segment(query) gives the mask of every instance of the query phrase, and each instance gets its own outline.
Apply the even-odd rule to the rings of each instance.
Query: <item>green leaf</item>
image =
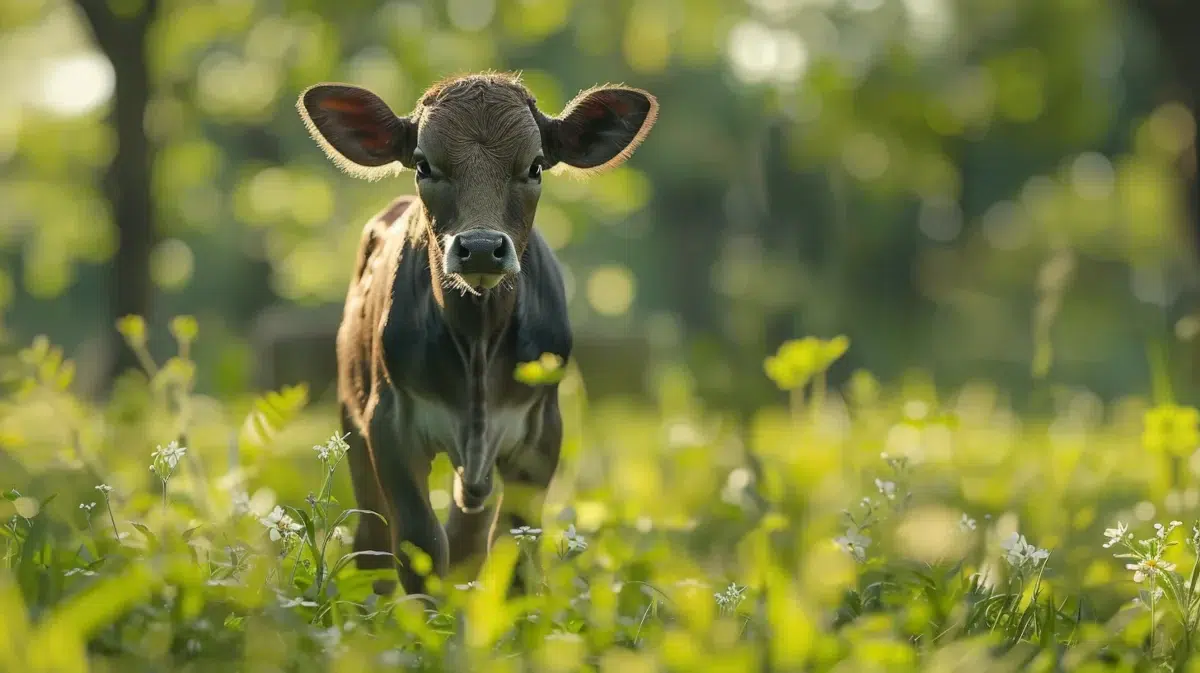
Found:
[[[336,518],[331,527],[335,527],[342,524],[351,514],[370,515],[377,517],[386,527],[387,523],[386,517],[372,510],[360,509],[355,509],[354,508],[345,510]]]
[[[305,539],[309,547],[313,552],[314,559],[317,555],[317,550],[318,546],[316,542],[315,531],[315,527],[311,519],[306,512],[297,508],[290,506],[286,506],[286,509],[294,513],[296,518],[300,520],[304,527],[305,533]]]
[[[130,521],[129,523],[146,537],[152,546],[157,546],[158,541],[156,535],[145,525],[139,522]]]
[[[255,399],[239,433],[239,449],[263,449],[271,443],[280,430],[295,419],[308,402],[308,389],[307,384],[301,383],[294,386],[285,386],[278,392],[269,392],[265,395]]]
[[[387,556],[393,558],[398,564],[400,561],[393,553],[373,550],[362,550],[345,554],[336,562],[328,574],[328,579],[333,580],[346,565],[353,560],[361,556]]]

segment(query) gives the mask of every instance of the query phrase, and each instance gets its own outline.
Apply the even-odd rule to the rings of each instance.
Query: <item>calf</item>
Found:
[[[622,164],[645,138],[657,117],[658,101],[647,92],[615,85],[582,91],[557,118],[543,114],[517,76],[489,73],[447,79],[428,89],[409,116],[398,116],[374,93],[352,86],[322,83],[304,91],[296,104],[310,134],[335,164],[352,175],[370,180],[414,169],[417,195],[399,197],[368,222],[363,232],[337,338],[338,392],[355,496],[360,507],[381,513],[388,521],[362,516],[355,535],[354,550],[390,551],[397,556],[399,581],[408,594],[425,593],[425,574],[412,566],[409,543],[427,554],[437,577],[485,557],[496,532],[538,522],[544,495],[558,464],[562,434],[557,385],[530,386],[514,379],[515,365],[550,352],[567,361],[573,344],[561,271],[549,246],[533,225],[545,170],[596,172]],[[444,528],[430,505],[427,486],[432,459],[445,451],[453,467],[453,506]],[[361,555],[360,567],[390,567],[391,558]],[[493,471],[499,472],[504,492],[493,497]],[[390,592],[395,584],[387,583],[376,591]],[[525,589],[518,573],[513,588]]]

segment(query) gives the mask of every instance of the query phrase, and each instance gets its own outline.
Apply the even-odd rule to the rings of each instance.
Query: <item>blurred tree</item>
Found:
[[[150,176],[154,150],[145,130],[145,115],[152,91],[147,56],[147,36],[158,11],[159,0],[76,0],[87,19],[98,45],[112,65],[115,76],[115,90],[111,118],[116,134],[116,152],[107,173],[105,186],[117,232],[117,248],[111,263],[110,328],[122,315],[150,316],[153,285],[150,274],[150,255],[155,242],[154,207]],[[138,366],[134,353],[119,339],[114,338],[104,384],[106,388],[122,371]]]
[[[1130,0],[1131,4],[1152,26],[1158,38],[1158,44],[1167,66],[1171,69],[1178,96],[1191,112],[1193,127],[1200,118],[1200,42],[1195,38],[1200,32],[1200,5],[1186,0]],[[1197,169],[1197,156],[1194,143],[1192,150],[1181,167],[1181,174],[1188,188],[1188,200],[1191,212],[1191,228],[1192,244],[1200,255],[1200,173]]]

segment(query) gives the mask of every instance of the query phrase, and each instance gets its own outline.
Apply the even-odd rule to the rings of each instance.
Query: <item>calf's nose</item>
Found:
[[[470,275],[482,274],[499,276],[514,273],[519,269],[512,240],[502,232],[491,230],[476,229],[454,235],[449,242],[444,259],[446,272],[451,274]]]

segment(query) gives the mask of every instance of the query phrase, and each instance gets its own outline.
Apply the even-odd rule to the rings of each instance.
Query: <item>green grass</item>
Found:
[[[843,391],[825,390],[822,372],[850,346],[844,340],[792,342],[750,376],[768,376],[791,394],[789,404],[761,410],[746,429],[701,406],[691,394],[688,371],[666,369],[652,409],[616,402],[590,407],[576,371],[546,360],[517,375],[561,381],[566,433],[563,462],[539,530],[501,537],[475,582],[461,576],[430,584],[436,611],[406,596],[373,597],[371,582],[390,573],[357,571],[346,538],[366,513],[355,511],[332,408],[308,404],[303,386],[252,399],[216,401],[194,393],[188,349],[198,333],[193,320],[173,323],[180,355],[160,365],[145,355],[142,323],[128,320],[120,329],[143,356],[144,372],[125,376],[111,402],[96,408],[70,394],[71,363],[42,339],[3,366],[7,386],[0,407],[0,517],[0,671],[668,671],[1192,671],[1200,597],[1193,595],[1199,499],[1192,457],[1198,442],[1195,410],[1131,399],[1105,409],[1086,394],[1061,392],[1055,418],[1017,418],[986,383],[944,392],[916,379],[888,390],[860,371]],[[543,568],[536,594],[506,601],[506,581],[518,557],[539,554]],[[440,515],[446,516],[450,471],[439,460],[431,488]]]

